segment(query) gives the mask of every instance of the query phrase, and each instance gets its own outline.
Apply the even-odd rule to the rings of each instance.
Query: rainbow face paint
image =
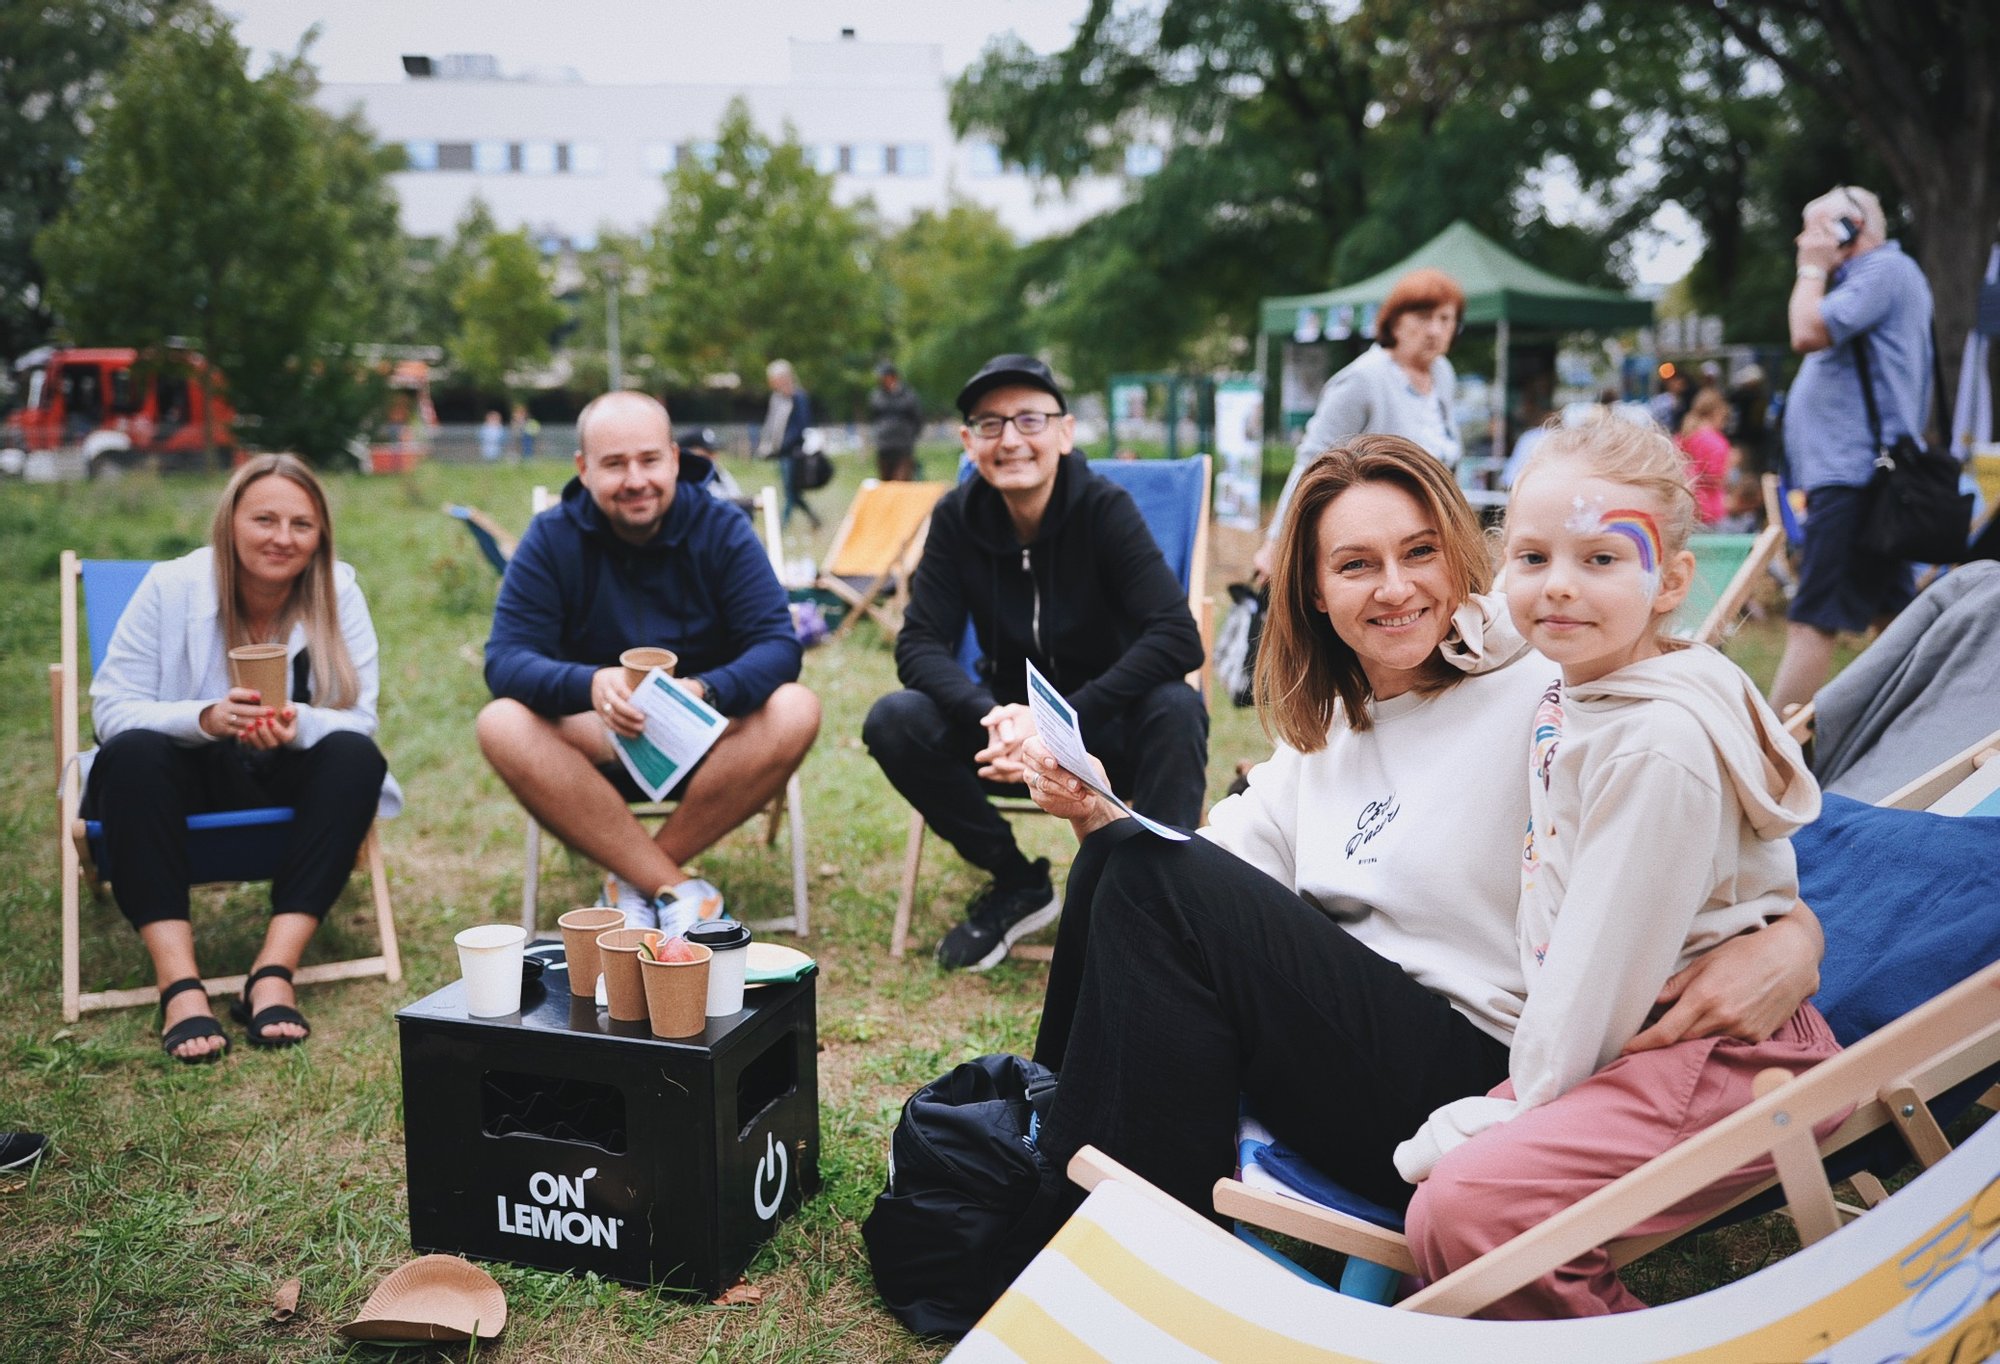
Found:
[[[1636,549],[1641,569],[1648,577],[1657,578],[1663,557],[1659,530],[1653,517],[1641,509],[1615,509],[1604,514],[1597,528],[1601,532],[1623,536],[1632,541]]]

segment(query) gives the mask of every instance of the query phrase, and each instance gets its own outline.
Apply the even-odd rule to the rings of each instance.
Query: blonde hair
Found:
[[[1323,749],[1338,706],[1350,728],[1360,732],[1372,727],[1365,703],[1373,696],[1359,656],[1336,633],[1325,612],[1314,604],[1320,558],[1319,525],[1324,509],[1357,484],[1378,483],[1398,487],[1415,499],[1438,528],[1441,550],[1455,593],[1445,609],[1454,610],[1468,597],[1491,587],[1492,572],[1478,519],[1445,465],[1413,442],[1395,435],[1361,434],[1341,442],[1318,457],[1301,478],[1278,539],[1269,610],[1261,637],[1255,671],[1255,692],[1265,729],[1304,754]],[[1414,690],[1425,693],[1442,691],[1466,675],[1435,658],[1432,669]]]
[[[1681,425],[1679,434],[1687,435],[1701,428],[1704,424],[1715,423],[1718,427],[1727,420],[1729,410],[1727,400],[1719,390],[1713,387],[1703,387],[1697,392]]]
[[[1669,560],[1685,551],[1697,522],[1697,510],[1684,459],[1670,437],[1653,427],[1619,420],[1599,420],[1580,427],[1554,429],[1535,449],[1513,488],[1516,499],[1530,480],[1554,464],[1569,463],[1588,475],[1651,493],[1662,510],[1655,522],[1660,535],[1660,563],[1663,573]],[[1660,615],[1656,624],[1664,639],[1671,626],[1673,612]]]
[[[292,454],[268,454],[252,457],[237,469],[224,490],[211,523],[210,539],[225,649],[249,643],[284,642],[295,622],[303,625],[311,664],[312,694],[316,705],[337,709],[352,707],[360,698],[360,681],[340,627],[334,571],[336,562],[332,521],[322,485],[304,462]],[[304,490],[313,504],[320,531],[317,548],[293,585],[274,625],[274,639],[267,641],[250,638],[240,587],[234,516],[239,502],[250,485],[270,476],[282,477]]]

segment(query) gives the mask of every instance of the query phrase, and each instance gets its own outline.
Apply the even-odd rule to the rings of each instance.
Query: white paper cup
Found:
[[[748,928],[738,922],[724,920],[698,924],[687,932],[688,941],[710,948],[712,954],[707,989],[705,1012],[708,1017],[729,1017],[743,1009],[748,952],[752,936]]]
[[[520,1008],[523,958],[526,932],[520,925],[486,924],[469,928],[455,935],[465,988],[467,1014],[476,1017],[497,1017],[517,1013]]]

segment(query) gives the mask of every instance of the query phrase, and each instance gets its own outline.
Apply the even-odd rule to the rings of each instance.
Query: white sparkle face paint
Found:
[[[1571,513],[1564,522],[1563,530],[1575,534],[1587,534],[1595,532],[1602,528],[1604,520],[1604,500],[1600,495],[1587,500],[1580,494],[1571,499]]]

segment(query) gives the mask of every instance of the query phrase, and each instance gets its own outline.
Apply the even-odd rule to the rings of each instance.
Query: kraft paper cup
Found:
[[[648,1017],[646,992],[640,976],[639,949],[663,936],[655,929],[622,928],[601,933],[596,940],[599,956],[599,967],[605,983],[608,1013],[612,1019],[627,1022],[645,1022]]]
[[[467,1014],[476,1017],[499,1017],[520,1012],[525,931],[520,925],[487,924],[466,929],[455,936],[465,988]]]
[[[671,677],[678,662],[678,656],[674,651],[661,647],[646,646],[625,650],[620,656],[620,662],[624,669],[629,689],[636,689],[654,668],[664,668]]]
[[[230,678],[233,687],[254,689],[259,693],[261,704],[274,709],[281,709],[287,700],[286,671],[287,653],[286,646],[277,644],[255,644],[233,647],[228,652]]]
[[[708,1017],[729,1017],[743,1009],[748,948],[752,938],[751,930],[741,923],[728,920],[718,920],[696,925],[686,935],[691,943],[707,947],[712,953],[705,1010]]]
[[[641,956],[638,963],[645,990],[652,1032],[658,1038],[678,1038],[701,1034],[705,1025],[708,983],[712,953],[708,948],[693,943],[692,950],[698,954],[696,960],[685,962],[660,962]]]
[[[593,997],[601,970],[597,939],[600,934],[624,924],[623,912],[615,908],[590,907],[574,909],[560,916],[558,923],[562,933],[572,996]]]

